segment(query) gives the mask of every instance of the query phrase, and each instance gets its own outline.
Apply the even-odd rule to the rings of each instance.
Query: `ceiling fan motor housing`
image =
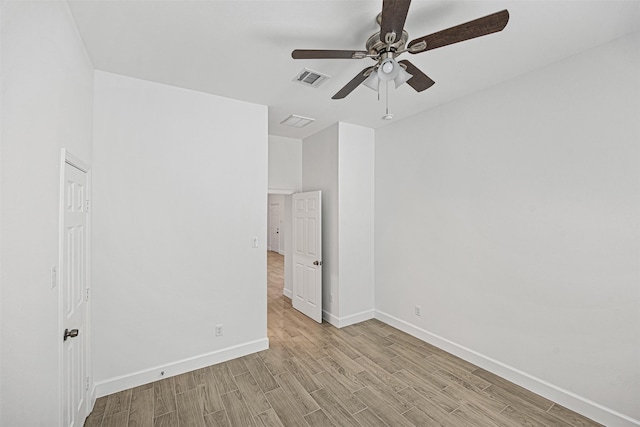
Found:
[[[373,34],[367,41],[365,45],[367,50],[370,55],[374,56],[374,59],[378,59],[377,57],[381,54],[387,52],[395,53],[395,52],[403,49],[408,39],[408,32],[403,30],[402,35],[398,40],[393,43],[388,44],[380,40],[380,32]]]

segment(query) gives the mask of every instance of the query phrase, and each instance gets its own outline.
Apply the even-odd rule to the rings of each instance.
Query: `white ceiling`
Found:
[[[381,119],[385,111],[384,90],[379,102],[375,92],[362,85],[343,100],[331,100],[334,94],[364,68],[374,63],[371,59],[353,60],[292,60],[292,49],[364,49],[364,43],[378,28],[374,20],[382,6],[382,0],[293,0],[132,1],[68,0],[71,11],[96,69],[130,76],[269,106],[269,134],[303,139],[339,120],[374,128],[390,123]],[[413,0],[405,26],[410,40],[505,9],[509,9],[510,21],[502,32],[415,55],[405,53],[398,59],[409,59],[437,83],[429,89],[418,94],[406,84],[398,88],[389,87],[389,107],[395,121],[483,89],[630,33],[640,31],[640,0],[601,0],[495,1]],[[304,66],[331,76],[320,88],[306,87],[291,81]],[[315,122],[300,130],[279,124],[291,113],[314,118]],[[607,77],[602,75],[602,81],[593,84],[607,84]]]

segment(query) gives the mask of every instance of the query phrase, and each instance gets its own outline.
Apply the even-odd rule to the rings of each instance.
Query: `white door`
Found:
[[[279,242],[280,243],[279,229],[280,227],[280,204],[271,204],[270,207],[270,251],[280,252]]]
[[[60,269],[60,289],[62,300],[62,328],[59,338],[63,340],[62,371],[63,393],[62,398],[63,426],[83,426],[87,412],[88,381],[87,372],[87,318],[86,301],[88,296],[87,292],[87,214],[88,196],[87,173],[66,162],[65,161],[62,182],[62,249]]]
[[[292,303],[294,308],[318,322],[322,323],[322,268],[321,191],[293,194],[292,202],[293,206],[293,295]]]

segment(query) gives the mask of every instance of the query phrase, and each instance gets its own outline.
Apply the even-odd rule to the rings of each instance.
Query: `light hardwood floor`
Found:
[[[163,426],[199,427],[230,426],[246,427],[301,426],[371,427],[376,426],[455,426],[500,427],[595,426],[599,424],[379,321],[371,320],[339,330],[326,323],[318,324],[292,309],[290,300],[283,296],[283,256],[268,252],[268,330],[270,348],[262,352],[99,398],[84,426],[122,427]]]

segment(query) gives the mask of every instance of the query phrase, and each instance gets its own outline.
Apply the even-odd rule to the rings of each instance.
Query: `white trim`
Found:
[[[640,421],[601,405],[588,399],[566,390],[477,352],[381,311],[375,309],[375,318],[415,337],[435,346],[529,390],[604,425],[623,427],[640,426]]]
[[[331,313],[326,311],[327,310],[323,310],[323,320],[338,328],[340,328],[339,324],[340,324],[339,318]]]
[[[97,399],[96,391],[96,387],[95,383],[91,383],[91,390],[89,394],[89,401],[90,405],[89,414],[87,414],[87,418],[88,417],[90,413],[91,413],[95,405],[95,403]],[[86,422],[86,417],[85,420]]]
[[[296,192],[294,190],[282,189],[273,189],[269,188],[268,190],[268,194],[275,194],[290,195]]]
[[[374,318],[374,310],[368,310],[358,313],[343,317],[338,317],[324,310],[323,311],[323,319],[332,325],[338,328],[341,328],[355,324]]]
[[[89,167],[86,163],[76,156],[69,152],[66,148],[62,148],[61,150],[64,163],[67,163],[86,173],[89,173]]]
[[[283,295],[288,298],[291,299],[292,299],[292,290],[284,288],[283,291]]]
[[[100,397],[142,385],[165,378],[171,377],[212,365],[216,364],[264,350],[269,349],[269,342],[268,338],[265,338],[253,341],[219,350],[167,364],[98,382],[95,385],[95,396]],[[164,375],[160,374],[164,371]]]

